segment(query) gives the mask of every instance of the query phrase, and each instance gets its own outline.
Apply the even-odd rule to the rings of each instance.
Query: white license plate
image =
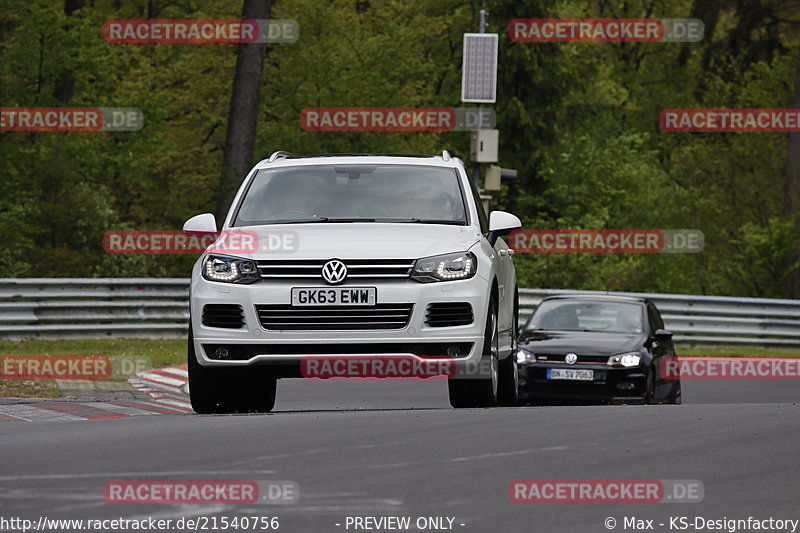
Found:
[[[594,370],[575,369],[548,368],[546,377],[550,380],[567,380],[590,381],[594,380]]]
[[[349,305],[370,306],[374,306],[376,302],[376,287],[333,287],[329,288],[291,288],[291,302],[292,306],[345,306]]]

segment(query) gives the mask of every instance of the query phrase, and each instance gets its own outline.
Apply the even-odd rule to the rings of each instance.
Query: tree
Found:
[[[217,198],[216,212],[218,220],[222,221],[232,201],[239,183],[252,164],[253,160],[253,151],[258,123],[258,114],[264,62],[266,54],[266,43],[239,43],[237,51],[237,60],[232,94],[230,102],[222,172]],[[268,20],[271,8],[272,0],[244,0],[242,17],[245,19]]]

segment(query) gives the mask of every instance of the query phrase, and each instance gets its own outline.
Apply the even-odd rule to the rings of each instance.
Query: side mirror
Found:
[[[186,221],[183,227],[183,231],[194,232],[216,232],[217,230],[216,220],[214,215],[210,213],[203,213],[195,216]]]
[[[510,213],[502,211],[493,211],[489,217],[489,232],[487,236],[487,239],[490,245],[494,246],[498,238],[509,234],[512,230],[521,228],[522,224],[518,217]]]
[[[654,332],[654,338],[658,341],[664,341],[672,339],[673,333],[665,329],[659,329]]]

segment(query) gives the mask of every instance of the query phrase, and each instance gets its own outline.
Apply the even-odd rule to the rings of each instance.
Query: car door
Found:
[[[511,353],[516,326],[513,322],[513,286],[515,282],[513,262],[510,257],[511,253],[506,243],[502,239],[498,239],[492,247],[486,239],[489,229],[488,216],[483,207],[479,192],[472,181],[468,179],[471,193],[475,203],[481,232],[483,236],[481,246],[487,251],[492,250],[491,256],[498,283],[498,345],[499,355],[502,359],[506,354]],[[508,282],[513,284],[510,288]]]
[[[514,253],[502,238],[498,238],[494,247],[498,264],[498,293],[500,297],[499,329],[500,336],[499,341],[501,353],[510,352],[513,347],[513,342],[516,331],[516,325],[514,321],[514,293],[516,282],[515,271],[512,257]]]
[[[649,322],[650,350],[654,357],[654,368],[656,372],[655,391],[655,399],[664,399],[668,398],[673,386],[673,381],[667,380],[662,378],[659,371],[663,366],[664,357],[674,356],[674,345],[671,339],[659,341],[655,339],[655,332],[664,328],[664,324],[659,312],[653,303],[649,302],[647,304],[648,324]]]

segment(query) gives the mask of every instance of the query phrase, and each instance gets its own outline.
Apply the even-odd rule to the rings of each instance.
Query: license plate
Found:
[[[576,369],[571,369],[549,368],[546,374],[547,379],[552,380],[567,380],[590,381],[594,380],[594,370]]]
[[[292,306],[345,306],[349,305],[368,306],[374,306],[376,302],[376,287],[333,287],[329,288],[291,288],[291,302]]]

